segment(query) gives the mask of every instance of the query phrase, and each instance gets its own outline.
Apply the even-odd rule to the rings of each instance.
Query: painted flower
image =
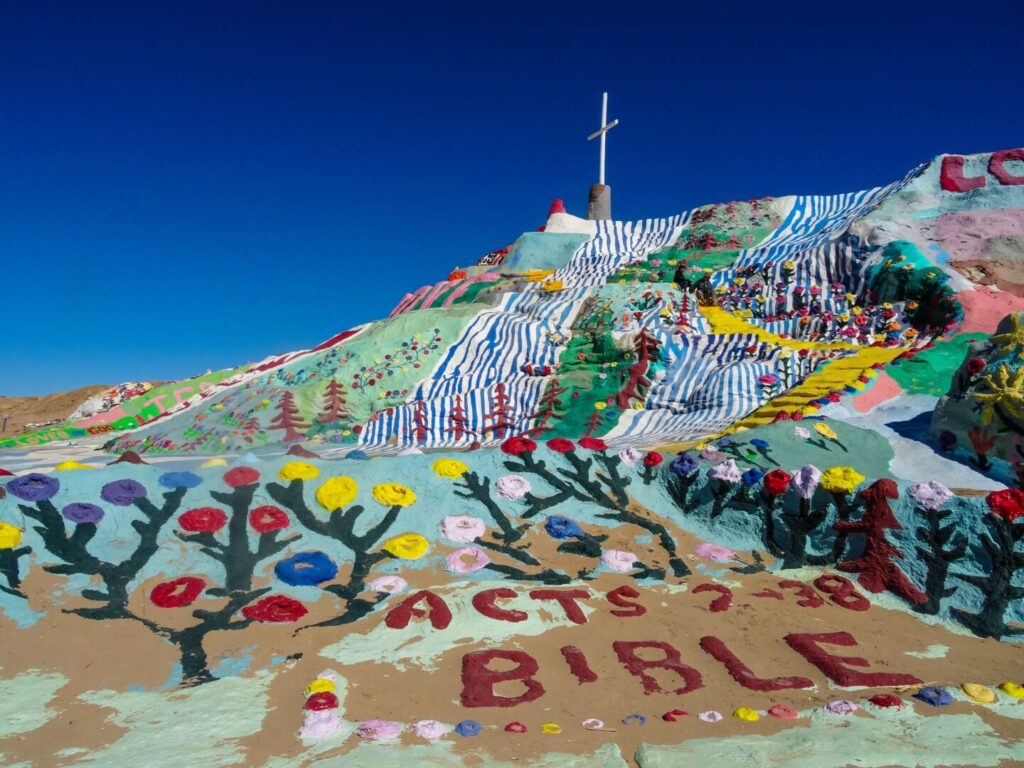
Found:
[[[198,475],[194,473],[186,471],[180,472],[170,472],[164,473],[158,478],[158,482],[162,487],[170,489],[183,488],[192,488],[196,487],[202,483],[202,478]]]
[[[18,547],[22,538],[22,531],[15,526],[5,522],[0,522],[0,550],[12,549]]]
[[[762,472],[756,468],[750,468],[743,473],[741,477],[742,482],[747,486],[754,486],[765,476]]]
[[[585,536],[584,532],[577,523],[563,516],[554,515],[549,517],[546,521],[544,527],[549,536],[556,539],[581,538]]]
[[[572,441],[564,438],[552,438],[546,442],[548,449],[556,453],[565,454],[575,449],[575,446]]]
[[[937,510],[950,499],[954,495],[947,486],[937,481],[932,480],[912,485],[908,490],[910,494],[923,508],[931,510]]]
[[[967,372],[973,375],[976,375],[982,372],[987,365],[985,360],[979,357],[975,357],[968,360],[967,365]]]
[[[104,510],[95,504],[77,502],[66,505],[62,510],[62,514],[65,519],[77,524],[93,524],[98,523],[104,516]]]
[[[290,522],[286,513],[278,507],[271,505],[262,505],[251,510],[248,517],[250,526],[258,533],[262,534],[288,527]]]
[[[759,438],[755,438],[750,440],[750,444],[756,448],[762,450],[766,450],[771,446],[766,440]]]
[[[934,707],[938,707],[947,706],[953,703],[953,699],[950,693],[943,688],[936,686],[927,686],[920,689],[914,696],[916,698]]]
[[[150,594],[150,600],[157,606],[163,608],[177,608],[191,605],[207,587],[205,581],[198,577],[187,576],[160,583],[153,588]]]
[[[694,551],[699,555],[720,563],[730,562],[735,556],[735,552],[725,547],[708,542],[704,542],[697,546]]]
[[[802,498],[809,499],[812,497],[822,478],[822,473],[818,468],[813,465],[807,465],[794,473],[792,477],[791,485]]]
[[[823,489],[832,493],[849,494],[866,478],[850,466],[846,466],[829,468],[821,475],[821,484]]]
[[[611,549],[603,551],[601,555],[601,560],[604,565],[615,572],[623,573],[628,571],[633,568],[638,561],[637,556],[631,552]]]
[[[416,495],[410,488],[398,483],[382,483],[374,486],[372,493],[375,500],[386,506],[391,506],[408,507],[416,501]]]
[[[100,495],[103,500],[118,506],[129,506],[138,498],[145,497],[148,493],[142,484],[134,480],[122,479],[105,484],[101,490]]]
[[[54,496],[60,488],[60,484],[57,479],[38,473],[31,473],[14,479],[5,484],[8,492],[19,499],[30,502],[48,500]]]
[[[814,430],[824,437],[831,440],[838,440],[838,436],[825,422],[814,422]]]
[[[696,458],[687,453],[677,456],[670,464],[669,471],[678,476],[685,477],[691,476],[699,470],[699,463]]]
[[[297,621],[308,613],[308,609],[299,601],[284,595],[270,595],[242,609],[243,616],[252,620],[265,623],[285,623]]]
[[[338,570],[337,564],[324,552],[313,550],[295,554],[276,563],[274,569],[275,575],[282,581],[291,586],[314,586],[332,580],[337,576]]]
[[[301,739],[321,740],[327,738],[342,728],[342,722],[337,712],[333,710],[326,710],[315,712],[306,712],[300,732]]]
[[[470,468],[465,463],[456,459],[447,458],[443,458],[435,461],[432,466],[433,471],[440,477],[448,479],[457,479],[467,472]]]
[[[244,466],[239,466],[230,470],[223,475],[223,481],[230,487],[235,488],[253,484],[259,481],[260,475],[258,471],[250,467]]]
[[[336,693],[329,691],[319,691],[311,694],[306,700],[303,708],[308,711],[320,711],[338,709],[339,703]]]
[[[531,491],[532,487],[529,481],[525,478],[519,475],[505,475],[498,479],[495,484],[496,491],[502,497],[511,500],[517,500],[522,498]]]
[[[860,708],[854,702],[847,700],[835,700],[827,703],[821,707],[827,712],[838,715],[848,715],[852,714]]]
[[[652,468],[659,466],[663,461],[663,456],[659,453],[655,451],[649,451],[643,458],[643,464],[645,467]]]
[[[726,454],[718,450],[713,446],[708,446],[700,453],[700,458],[710,462],[720,462],[728,458]]]
[[[639,451],[632,447],[628,447],[618,452],[618,457],[620,461],[630,467],[634,467],[641,459],[642,455]]]
[[[764,477],[764,481],[762,486],[765,493],[771,496],[780,496],[785,493],[793,477],[787,472],[781,469],[776,469],[767,473]]]
[[[382,549],[398,559],[414,560],[423,556],[429,550],[429,542],[421,535],[414,533],[404,533],[389,539],[382,545]]]
[[[448,570],[455,573],[466,574],[475,572],[487,566],[491,561],[488,555],[481,549],[477,547],[463,547],[449,554],[446,558],[446,562]]]
[[[359,725],[356,732],[360,738],[371,741],[377,741],[393,739],[398,737],[401,733],[403,729],[402,724],[396,722],[376,719],[365,721]]]
[[[317,478],[320,473],[319,469],[315,466],[307,462],[297,461],[291,461],[282,466],[278,473],[279,478],[287,482],[298,480],[311,480]]]
[[[404,578],[394,575],[384,575],[376,578],[369,583],[369,587],[372,591],[384,594],[397,594],[405,591],[408,587],[408,583]]]
[[[799,438],[805,440],[809,440],[812,436],[809,430],[801,426],[794,426],[794,435]]]
[[[986,503],[994,515],[1008,522],[1013,522],[1024,515],[1024,491],[1016,488],[990,492],[986,497]]]
[[[584,437],[579,440],[580,447],[590,450],[597,451],[602,451],[607,450],[608,446],[603,439],[591,437]]]
[[[210,507],[193,508],[181,515],[178,519],[179,524],[183,530],[195,533],[212,533],[221,529],[227,522],[227,516],[221,509]]]
[[[326,480],[317,490],[315,496],[320,505],[329,512],[346,507],[354,501],[358,493],[358,484],[353,478],[345,476],[334,476]]]
[[[741,474],[734,460],[729,459],[711,468],[708,472],[708,476],[713,479],[732,484],[739,482],[741,478]]]
[[[771,374],[765,374],[758,377],[758,382],[763,386],[770,386],[774,385],[778,383],[777,377]]]
[[[443,724],[435,720],[422,720],[414,723],[414,729],[417,736],[431,740],[440,738],[448,732],[448,728]]]
[[[515,436],[505,440],[500,447],[503,452],[509,455],[519,456],[525,453],[531,453],[536,450],[537,446],[536,442],[528,438],[519,436]]]
[[[466,515],[454,515],[443,518],[441,525],[442,536],[451,541],[459,543],[469,543],[484,535],[486,528],[484,521],[477,517]]]

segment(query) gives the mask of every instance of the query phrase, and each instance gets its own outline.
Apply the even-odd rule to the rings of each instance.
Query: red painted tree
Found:
[[[587,428],[582,437],[592,437],[603,425],[603,417],[601,412],[595,409],[587,420]]]
[[[549,423],[553,420],[560,420],[563,416],[557,411],[564,406],[560,396],[567,391],[567,387],[559,386],[557,378],[552,377],[539,402],[537,411],[529,417],[534,420],[534,424],[528,431],[529,436],[535,436],[554,429]]]
[[[331,379],[325,392],[322,412],[314,419],[318,424],[325,425],[334,424],[349,418],[351,414],[347,409],[346,401],[347,397],[347,390],[335,379]]]
[[[491,432],[497,439],[504,439],[507,433],[512,427],[510,400],[503,382],[498,382],[494,388],[493,403],[491,410],[484,417],[484,433]]]
[[[310,424],[301,418],[298,407],[294,401],[294,396],[291,391],[286,390],[282,395],[278,407],[278,414],[270,421],[269,429],[285,429],[283,440],[287,442],[301,439],[303,434],[297,430],[309,428]]]
[[[658,359],[659,353],[659,341],[648,334],[646,329],[641,329],[634,342],[634,351],[637,357],[636,361],[628,370],[628,377],[623,387],[616,396],[617,405],[624,410],[631,407],[631,400],[636,399],[642,401],[651,385],[651,381],[647,376],[651,362]]]
[[[426,441],[429,430],[429,420],[425,401],[421,400],[417,400],[414,407],[413,424],[414,424],[413,433],[416,442],[423,443]]]
[[[449,426],[445,431],[446,434],[452,434],[456,440],[461,440],[469,431],[466,426],[466,416],[462,401],[461,395],[456,394],[454,404],[448,417],[448,422]]]
[[[838,521],[832,527],[841,534],[864,534],[866,538],[865,549],[861,557],[838,564],[837,569],[847,572],[859,573],[858,583],[869,592],[878,593],[888,589],[914,604],[926,602],[927,596],[914,585],[895,563],[895,559],[904,557],[886,538],[885,530],[902,530],[892,511],[887,500],[898,498],[898,488],[891,479],[879,479],[859,495],[865,502],[865,511],[860,521]]]

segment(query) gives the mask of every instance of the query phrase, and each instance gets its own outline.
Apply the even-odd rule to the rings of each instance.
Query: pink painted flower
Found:
[[[794,429],[794,435],[799,438],[805,440],[809,440],[812,436],[809,430],[805,428],[797,425]]]
[[[729,562],[735,557],[734,551],[725,547],[707,542],[704,542],[697,546],[694,551],[701,556],[720,563]]]
[[[477,547],[463,547],[453,552],[447,556],[446,561],[448,570],[455,573],[466,574],[475,572],[487,566],[491,561],[488,555],[481,549]]]
[[[435,720],[422,720],[414,723],[415,732],[418,737],[432,740],[440,738],[446,734],[449,730],[445,725]]]
[[[727,454],[719,451],[713,446],[709,446],[700,453],[700,458],[706,461],[717,462],[725,460],[727,458]]]
[[[792,486],[801,497],[805,499],[810,499],[820,482],[822,473],[818,468],[812,465],[807,465],[794,473],[791,482]]]
[[[385,575],[372,580],[369,584],[369,588],[373,591],[384,594],[397,594],[405,591],[408,587],[408,583],[403,577],[392,575]]]
[[[603,564],[612,570],[622,573],[630,570],[638,560],[637,556],[631,552],[620,550],[605,550],[600,557]]]
[[[937,510],[950,499],[954,495],[947,486],[937,481],[931,480],[910,486],[909,491],[910,495],[924,508],[930,510]]]
[[[379,741],[397,738],[403,730],[403,725],[397,722],[382,720],[369,720],[360,724],[356,731],[357,735],[361,738],[372,741]]]
[[[504,498],[511,500],[517,500],[523,498],[531,489],[531,483],[525,478],[518,475],[505,475],[497,480],[495,484],[497,493]]]
[[[858,710],[858,705],[851,701],[847,700],[836,700],[826,703],[823,707],[824,710],[832,714],[841,715],[849,715]]]
[[[770,386],[776,384],[778,381],[777,377],[771,374],[764,374],[757,379],[759,383],[764,386]]]
[[[729,459],[711,468],[708,473],[708,476],[713,479],[732,484],[739,482],[741,478],[741,474],[734,460]]]
[[[300,733],[300,737],[304,739],[319,740],[329,737],[338,731],[342,724],[339,714],[333,710],[322,710],[320,711],[306,711]]]
[[[444,517],[441,524],[441,532],[444,538],[457,543],[469,543],[482,536],[487,531],[484,521],[477,517],[466,515],[453,515]]]

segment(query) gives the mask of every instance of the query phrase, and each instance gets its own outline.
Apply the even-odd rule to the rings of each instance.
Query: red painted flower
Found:
[[[574,450],[575,446],[572,441],[564,438],[552,438],[545,443],[549,449],[557,453],[563,454],[568,452]]]
[[[166,582],[161,583],[154,587],[150,594],[150,600],[160,608],[176,608],[191,605],[205,589],[206,585],[204,580],[198,577],[186,576]]]
[[[899,696],[892,694],[876,694],[868,699],[869,702],[880,707],[900,707],[902,704],[902,700]]]
[[[289,524],[289,520],[285,512],[276,506],[270,505],[264,505],[250,510],[249,517],[249,523],[254,530],[259,533],[265,533],[286,528]]]
[[[270,595],[242,609],[243,616],[256,621],[268,623],[278,623],[295,622],[309,612],[304,605],[298,601],[283,595]]]
[[[178,520],[179,524],[184,530],[195,533],[215,532],[221,529],[227,522],[227,516],[221,509],[210,507],[202,507],[189,510],[180,516]]]
[[[334,693],[327,691],[322,691],[311,694],[306,700],[303,708],[310,711],[320,711],[334,709],[338,708],[339,704],[337,697]]]
[[[223,479],[226,484],[232,487],[239,487],[256,483],[260,477],[260,473],[256,470],[249,467],[241,466],[232,469],[224,474]]]
[[[516,436],[507,439],[500,446],[502,451],[509,455],[518,456],[524,453],[529,453],[535,451],[537,447],[537,443],[528,438]]]
[[[579,440],[579,445],[586,449],[597,451],[607,450],[608,446],[601,438],[585,437]]]
[[[979,357],[975,357],[968,360],[967,365],[967,369],[970,374],[975,375],[984,370],[986,366],[986,361]]]
[[[764,476],[762,486],[764,490],[768,495],[777,496],[784,494],[788,487],[792,478],[788,472],[780,469],[776,469],[769,472]]]
[[[1024,491],[1016,488],[990,492],[985,499],[993,514],[1009,522],[1013,522],[1024,515]]]
[[[663,462],[663,456],[659,453],[655,451],[650,451],[644,456],[642,461],[645,467],[652,468],[656,467]]]

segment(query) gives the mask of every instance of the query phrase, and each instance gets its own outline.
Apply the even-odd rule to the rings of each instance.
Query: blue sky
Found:
[[[0,395],[39,394],[92,383],[179,378],[311,345],[349,326],[385,316],[405,292],[438,279],[543,222],[549,201],[562,196],[571,212],[585,215],[587,188],[597,177],[596,147],[584,138],[597,127],[601,90],[610,91],[611,115],[622,121],[609,138],[608,176],[617,219],[669,215],[704,203],[769,195],[840,192],[885,184],[939,152],[977,152],[1024,145],[1019,49],[1024,13],[1020,0],[949,2],[626,3],[618,2],[415,3],[259,2],[25,2],[0,4],[0,279],[3,285]]]

